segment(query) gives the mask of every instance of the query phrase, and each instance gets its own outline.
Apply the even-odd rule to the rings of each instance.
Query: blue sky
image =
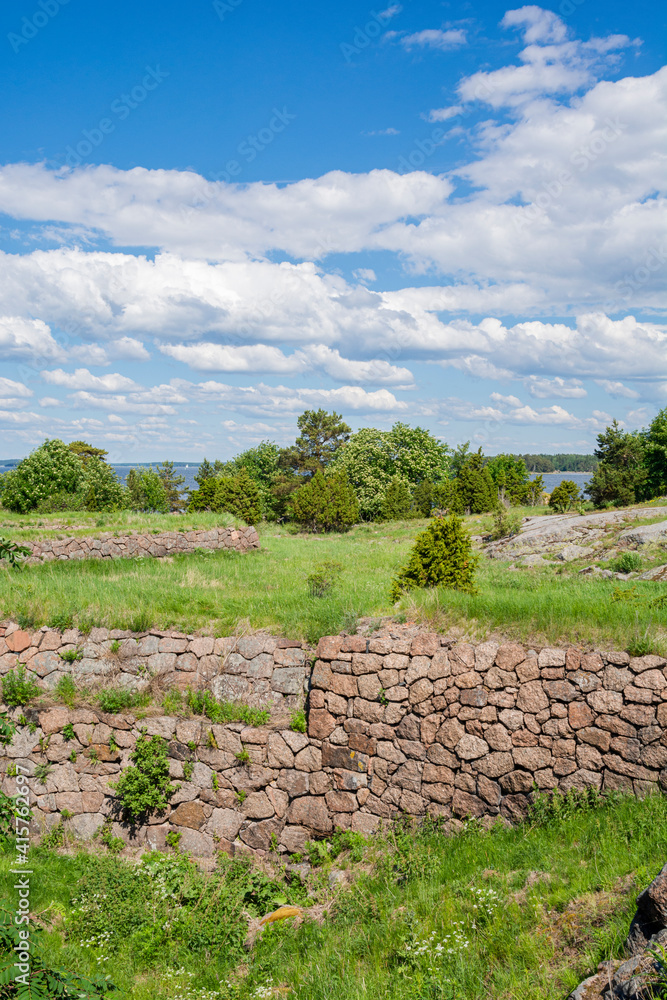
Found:
[[[0,74],[5,100],[0,111],[0,422],[4,457],[22,456],[48,436],[87,439],[107,448],[115,460],[224,458],[267,437],[287,444],[303,409],[320,406],[341,412],[352,426],[389,426],[398,419],[428,427],[450,444],[469,439],[488,451],[588,451],[613,415],[630,428],[644,425],[667,400],[664,209],[666,76],[657,13],[646,5],[563,0],[551,7],[409,2],[372,8],[349,0],[329,7],[259,0],[93,5],[76,0],[23,0],[0,11]]]

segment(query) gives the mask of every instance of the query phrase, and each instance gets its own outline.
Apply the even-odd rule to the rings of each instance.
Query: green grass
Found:
[[[251,1000],[270,982],[292,1000],[536,1000],[563,997],[602,960],[621,957],[637,895],[662,868],[667,844],[667,800],[661,795],[643,799],[619,798],[578,811],[566,809],[542,823],[483,832],[473,824],[456,837],[446,837],[432,826],[419,831],[399,827],[366,843],[358,836],[339,835],[336,850],[311,852],[323,865],[311,874],[305,886],[264,864],[261,870],[221,855],[218,872],[209,880],[179,856],[149,857],[153,877],[144,877],[133,862],[96,851],[61,854],[38,848],[31,853],[31,910],[49,929],[45,941],[51,962],[82,974],[103,969],[131,1000],[174,1000],[178,995],[166,973],[182,967],[192,978],[192,1000],[232,977],[238,986],[213,994],[223,1000]],[[310,908],[301,927],[290,920],[269,925],[250,951],[244,950],[246,915],[257,918],[286,903]],[[335,892],[328,881],[332,865],[349,871],[352,884]],[[0,867],[8,887],[13,854],[3,854]],[[81,945],[108,932],[108,943]],[[416,953],[424,941],[431,942],[422,955]]]
[[[200,552],[163,559],[55,562],[0,573],[0,617],[16,619],[25,627],[103,626],[141,631],[153,627],[227,635],[237,628],[266,628],[283,635],[315,641],[322,635],[354,630],[358,618],[396,614],[388,596],[391,578],[405,561],[415,534],[426,526],[425,520],[359,525],[346,534],[311,535],[290,533],[283,527],[268,524],[260,528],[262,549],[244,554],[226,551]],[[667,608],[651,605],[664,591],[664,586],[646,581],[603,580],[577,576],[578,564],[510,571],[503,561],[482,559],[477,577],[478,595],[470,596],[451,591],[418,591],[401,600],[399,615],[463,634],[482,635],[493,629],[507,636],[537,643],[583,642],[625,649],[649,645],[656,652],[667,651]],[[338,562],[343,568],[323,597],[314,596],[307,580],[324,562]],[[468,518],[471,532],[482,531],[483,518]],[[630,600],[612,600],[619,592]]]

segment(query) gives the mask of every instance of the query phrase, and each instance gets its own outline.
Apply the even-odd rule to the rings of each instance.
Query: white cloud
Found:
[[[447,50],[467,44],[466,31],[459,29],[442,30],[438,29],[426,29],[401,38],[401,44],[406,48],[423,47]]]
[[[560,377],[548,378],[543,378],[536,376],[529,376],[524,382],[531,395],[537,398],[582,398],[587,396],[587,392],[578,379],[564,379]]]
[[[23,383],[4,377],[0,377],[0,397],[4,398],[9,397],[20,397],[25,398],[30,397],[34,394],[31,389]]]
[[[556,43],[564,41],[567,36],[567,29],[563,20],[550,10],[546,10],[534,5],[527,5],[518,9],[507,11],[501,21],[502,27],[524,27],[523,37],[526,44],[552,42]]]
[[[162,345],[159,350],[197,371],[286,374],[291,375],[321,372],[338,381],[344,382],[348,381],[413,386],[413,375],[408,369],[396,367],[381,359],[358,361],[343,358],[337,350],[333,350],[324,345],[310,345],[287,356],[278,348],[261,344],[239,347],[208,343],[199,343],[190,345]]]
[[[81,368],[72,373],[68,373],[61,369],[41,372],[43,380],[50,384],[73,389],[89,389],[101,392],[133,391],[142,388],[133,380],[118,373],[101,376],[95,376],[87,369]]]
[[[374,283],[377,279],[375,271],[369,268],[358,268],[353,273],[354,277],[359,281],[363,283]]]
[[[617,398],[621,398],[636,399],[640,398],[640,393],[624,384],[623,382],[604,379],[596,379],[595,382],[600,386],[611,396]]]
[[[439,122],[446,121],[461,114],[463,109],[462,105],[454,105],[438,109],[434,109],[429,112],[427,117],[430,122]]]
[[[256,413],[268,416],[283,415],[287,412],[296,413],[305,408],[323,407],[369,413],[378,412],[398,413],[407,409],[407,403],[397,400],[392,393],[385,389],[369,392],[357,386],[345,386],[334,389],[294,389],[283,386],[271,386],[261,383],[251,386],[238,387],[214,381],[201,382],[195,385],[180,379],[174,379],[171,384],[178,389],[193,393],[193,397],[207,402],[217,402],[227,408]]]
[[[403,9],[403,5],[397,3],[390,6],[378,14],[377,16],[379,20],[384,21],[388,20],[399,14]]]
[[[505,397],[493,392],[491,396],[495,406],[474,403],[451,397],[441,401],[439,405],[441,411],[445,416],[468,422],[494,423],[516,425],[555,426],[564,426],[592,431],[601,430],[611,419],[609,415],[596,410],[591,417],[580,418],[558,405],[537,409],[525,404],[513,396]]]
[[[367,131],[362,133],[363,135],[370,136],[390,136],[399,135],[400,131],[392,127],[388,127],[388,128],[380,130]]]
[[[492,392],[490,396],[492,400],[500,405],[505,405],[514,408],[520,408],[523,404],[515,395],[503,395],[497,392]]]
[[[46,363],[62,359],[63,353],[52,336],[48,326],[41,319],[30,319],[22,316],[0,315],[0,349],[4,360],[35,361]],[[28,303],[24,301],[24,307],[28,312]]]
[[[626,35],[614,35],[603,38],[592,38],[587,42],[569,39],[565,22],[552,12],[535,6],[528,6],[507,12],[500,24],[504,27],[523,27],[523,40],[527,45],[519,54],[522,65],[506,66],[490,72],[480,71],[462,80],[457,90],[464,101],[482,101],[496,108],[506,105],[519,106],[536,98],[550,95],[575,93],[586,86],[590,86],[607,67],[616,65],[618,58],[615,52],[632,44]]]

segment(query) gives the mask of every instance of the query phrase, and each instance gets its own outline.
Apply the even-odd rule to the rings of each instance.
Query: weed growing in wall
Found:
[[[1,685],[3,702],[10,707],[23,706],[32,700],[39,692],[39,688],[34,677],[28,676],[24,666],[20,664],[16,668],[11,670],[3,677]]]
[[[132,763],[121,775],[117,782],[112,785],[125,817],[136,824],[155,812],[165,810],[176,789],[169,781],[168,743],[157,735],[149,737],[144,731],[140,736],[130,756]]]

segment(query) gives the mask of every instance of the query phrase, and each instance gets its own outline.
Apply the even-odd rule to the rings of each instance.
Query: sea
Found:
[[[559,484],[565,480],[575,481],[581,493],[594,475],[590,472],[584,473],[560,472],[553,473],[542,473],[545,493],[551,493]],[[531,474],[532,479],[536,479],[536,474]]]

